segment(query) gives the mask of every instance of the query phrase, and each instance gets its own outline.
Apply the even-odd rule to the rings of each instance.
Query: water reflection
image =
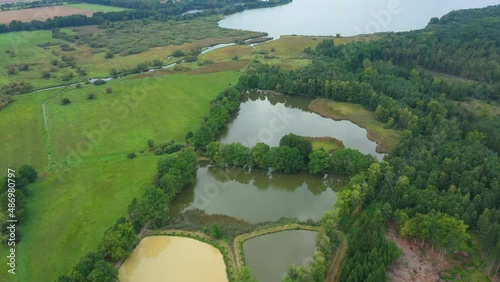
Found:
[[[297,218],[304,221],[308,219],[319,220],[326,211],[331,208],[335,200],[335,191],[346,184],[346,178],[326,178],[312,176],[306,173],[300,173],[292,175],[276,174],[270,176],[267,172],[259,170],[250,171],[232,168],[221,169],[205,165],[200,167],[197,172],[196,184],[184,190],[172,203],[170,209],[174,216],[188,209],[200,209],[209,214],[223,214],[248,221],[252,223],[277,220],[282,217]]]
[[[281,281],[286,273],[289,266],[294,265],[302,265],[310,261],[315,249],[315,242],[316,232],[295,230],[293,231],[285,231],[262,236],[251,239],[245,242],[243,246],[245,257],[245,261],[259,282],[277,282]]]
[[[290,96],[261,91],[254,91],[245,96],[237,117],[229,123],[226,129],[222,131],[220,138],[221,143],[228,143],[239,142],[247,146],[253,146],[260,141],[272,146],[278,146],[282,136],[291,133],[308,137],[332,137],[342,141],[347,148],[356,149],[365,154],[371,154],[382,160],[384,155],[376,152],[377,144],[367,138],[367,130],[347,120],[338,121],[323,117],[309,110],[308,106],[314,98],[299,96]]]

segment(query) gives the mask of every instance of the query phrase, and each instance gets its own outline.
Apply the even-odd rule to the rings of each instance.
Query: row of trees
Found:
[[[224,128],[233,116],[239,110],[240,102],[240,92],[233,87],[229,87],[215,98],[210,104],[210,111],[208,116],[204,118],[201,124],[191,137],[187,140],[192,143],[197,150],[204,150],[209,143],[215,141],[221,129]]]
[[[264,169],[270,169],[274,172],[289,173],[295,173],[301,170],[307,170],[313,175],[336,174],[354,175],[357,173],[365,170],[375,161],[373,157],[369,155],[364,155],[356,150],[348,149],[335,151],[329,154],[322,150],[318,150],[312,151],[311,142],[304,138],[293,134],[289,134],[282,137],[279,147],[271,147],[264,143],[258,143],[252,148],[246,147],[240,143],[223,144],[217,141],[207,144],[205,153],[209,160],[220,166],[229,166]]]
[[[196,156],[192,148],[185,148],[176,153],[168,155],[159,161],[156,175],[151,186],[147,187],[140,199],[134,198],[128,209],[128,218],[120,218],[116,224],[106,231],[102,240],[97,248],[99,252],[90,252],[83,256],[75,266],[70,274],[59,277],[58,281],[63,282],[92,281],[98,282],[118,280],[118,272],[113,265],[118,261],[126,258],[133,250],[139,241],[138,234],[143,227],[159,228],[169,223],[169,204],[171,199],[185,187],[194,181],[197,164]]]

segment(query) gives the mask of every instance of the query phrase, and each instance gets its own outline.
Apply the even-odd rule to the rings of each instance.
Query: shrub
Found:
[[[99,79],[95,81],[94,82],[93,84],[97,86],[99,85],[103,85],[106,84],[106,81],[101,79]]]
[[[8,73],[9,75],[13,75],[17,73],[17,70],[15,66],[13,65],[9,65],[8,68]]]
[[[110,59],[114,57],[114,53],[111,51],[109,50],[105,52],[105,57],[106,59]]]
[[[63,98],[63,100],[62,98],[60,102],[61,104],[62,105],[67,105],[71,103],[70,99],[68,98]]]
[[[160,148],[156,148],[154,152],[155,155],[162,155],[163,154],[163,150]]]
[[[49,71],[43,71],[41,77],[45,79],[47,79],[51,77],[51,75]]]
[[[233,58],[232,56],[232,60],[239,60],[239,58],[236,54]]]
[[[88,100],[92,100],[95,99],[95,93],[91,92],[87,94],[87,98]]]
[[[191,56],[186,56],[185,61],[188,62],[193,62],[197,61],[198,57],[195,55],[189,55]]]
[[[29,69],[29,64],[24,64],[20,66],[19,69],[21,71],[28,71]]]
[[[175,50],[172,54],[173,57],[181,57],[185,55],[185,53],[183,51],[179,50]]]
[[[132,159],[136,158],[138,156],[133,152],[128,154],[127,153],[127,158]]]
[[[68,81],[72,79],[74,75],[72,74],[74,73],[70,72],[65,74],[60,78],[64,81]]]
[[[113,88],[110,87],[106,88],[106,92],[107,94],[111,94],[112,93],[112,89]]]

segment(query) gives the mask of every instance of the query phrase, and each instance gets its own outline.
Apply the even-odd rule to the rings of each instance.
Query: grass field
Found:
[[[25,163],[33,165],[39,171],[44,169],[47,165],[47,153],[44,139],[43,128],[43,116],[41,106],[44,101],[60,90],[51,90],[42,92],[16,96],[16,101],[4,109],[0,111],[0,126],[3,134],[0,135],[0,171],[0,175],[4,175],[7,168],[16,168],[20,165]]]
[[[341,150],[345,148],[342,141],[336,139],[331,137],[304,137],[308,140],[311,141],[312,146],[314,151],[315,150],[323,149],[325,152],[330,153],[337,150]]]
[[[63,6],[68,7],[94,11],[97,12],[115,12],[127,10],[129,9],[127,9],[119,7],[107,6],[95,4],[85,3],[80,3],[76,4],[67,4]]]
[[[376,120],[373,113],[367,110],[363,106],[355,104],[338,102],[325,99],[316,99],[308,106],[311,110],[323,116],[332,118],[336,120],[348,120],[362,127],[367,129],[369,138],[377,143],[377,152],[382,153],[390,152],[391,148],[399,141],[400,137],[399,132],[391,129],[386,129],[383,123]]]
[[[67,273],[81,256],[87,252],[95,249],[102,238],[105,230],[114,224],[118,218],[127,214],[127,208],[133,198],[141,195],[145,185],[149,183],[155,171],[158,156],[140,156],[132,160],[122,156],[91,160],[83,162],[68,173],[64,181],[60,181],[55,174],[49,174],[31,186],[26,220],[22,226],[22,241],[18,248],[18,281],[54,281],[59,275]]]
[[[183,142],[188,131],[196,129],[203,115],[207,114],[209,102],[231,83],[236,83],[239,73],[235,71],[228,71],[198,75],[189,75],[184,73],[159,77],[139,79],[122,79],[110,82],[102,86],[87,86],[80,89],[73,89],[65,92],[48,104],[47,111],[49,130],[55,151],[55,158],[60,161],[67,160],[76,152],[81,158],[98,157],[118,154],[125,155],[131,152],[138,152],[146,148],[148,138],[163,143],[173,140],[177,142]],[[68,97],[73,103],[65,106],[60,105],[60,99]],[[93,100],[88,100],[86,94],[90,92],[94,92],[97,97]],[[105,94],[105,88],[112,87],[113,94]],[[109,123],[109,129],[102,125]]]
[[[44,30],[42,31],[30,31],[16,32],[0,34],[0,85],[6,84],[12,81],[23,81],[30,82],[34,88],[39,88],[53,86],[76,81],[83,79],[76,76],[74,79],[65,82],[61,80],[62,75],[69,72],[74,72],[67,67],[63,68],[54,67],[54,71],[51,74],[52,78],[46,80],[41,78],[42,71],[48,71],[51,67],[51,60],[59,58],[51,52],[60,48],[56,46],[43,47],[38,47],[37,44],[43,44],[48,43],[57,45],[65,42],[60,39],[53,39],[51,31]],[[8,74],[8,66],[14,66],[17,71],[15,74]],[[18,67],[25,64],[30,66],[28,71],[20,71]]]

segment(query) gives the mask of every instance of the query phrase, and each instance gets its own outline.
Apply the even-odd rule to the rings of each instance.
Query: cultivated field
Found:
[[[47,19],[53,18],[57,16],[82,15],[91,16],[95,11],[85,9],[63,6],[48,6],[50,7],[45,7],[25,9],[9,11],[0,11],[0,23],[7,24],[14,20],[25,22],[29,22],[33,20],[37,20],[44,21]]]

